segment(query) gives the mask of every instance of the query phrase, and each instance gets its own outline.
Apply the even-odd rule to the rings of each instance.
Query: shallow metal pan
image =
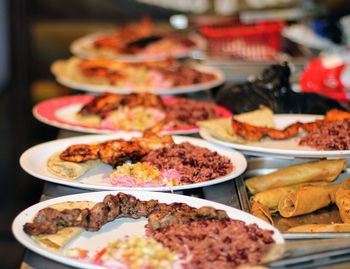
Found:
[[[281,168],[286,167],[300,163],[310,161],[313,159],[287,159],[267,158],[258,158],[252,158],[248,160],[248,167],[245,173],[234,181],[237,189],[238,197],[240,203],[241,209],[245,211],[250,213],[250,205],[249,201],[250,195],[245,185],[244,181],[249,178],[254,176],[266,174],[274,171]],[[288,233],[282,231],[283,235],[285,239],[310,239],[329,238],[350,237],[350,233]],[[340,182],[344,179],[350,176],[350,158],[346,158],[348,167],[346,171],[339,176],[335,182]],[[329,207],[320,213],[318,211],[314,213],[309,213],[315,215],[325,213],[326,210],[331,210]]]

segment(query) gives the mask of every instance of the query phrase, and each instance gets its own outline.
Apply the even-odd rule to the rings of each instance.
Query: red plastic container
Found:
[[[242,48],[255,46],[254,48],[267,47],[277,52],[281,52],[281,31],[285,25],[282,21],[275,21],[273,22],[261,22],[253,24],[246,24],[234,23],[222,25],[206,26],[200,27],[199,31],[208,41],[208,46],[209,52],[216,54],[230,54],[228,48],[234,43],[237,48],[237,44],[241,44]],[[259,54],[259,49],[255,49],[255,53]],[[260,53],[265,53],[265,50],[260,50]]]

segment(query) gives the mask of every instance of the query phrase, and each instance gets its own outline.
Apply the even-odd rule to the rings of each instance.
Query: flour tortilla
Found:
[[[234,133],[233,129],[231,125],[231,118],[226,118],[224,119],[217,119],[197,122],[197,125],[204,128],[214,137],[220,140],[236,143],[243,144],[247,144],[250,142]],[[233,117],[235,119],[241,122],[247,123],[256,126],[260,127],[264,127],[275,128],[275,124],[273,111],[266,107],[262,107],[253,111],[240,114]]]
[[[79,227],[68,227],[60,230],[55,234],[45,234],[31,237],[42,247],[57,251],[64,247],[65,245],[80,234],[84,229]],[[96,204],[96,202],[86,201],[72,201],[68,202],[64,202],[56,204],[51,205],[48,207],[61,211],[65,209],[72,209],[76,208],[83,209],[87,208],[90,209]]]
[[[54,62],[51,66],[51,71],[55,76],[58,79],[63,81],[67,81],[71,83],[89,84],[96,85],[106,85],[110,86],[110,84],[108,80],[104,78],[89,77],[84,75],[80,70],[78,65],[80,64],[82,60],[76,57],[72,57],[67,60],[58,60]]]
[[[54,154],[48,159],[47,163],[47,167],[50,172],[59,177],[66,180],[74,180],[85,174],[88,171],[98,166],[101,162],[102,161],[98,159],[96,160],[90,160],[80,163],[76,163],[62,160],[59,156],[60,152]]]

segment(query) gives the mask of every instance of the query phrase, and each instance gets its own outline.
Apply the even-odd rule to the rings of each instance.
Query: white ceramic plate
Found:
[[[118,219],[103,226],[101,230],[97,232],[89,232],[85,231],[66,245],[64,249],[59,252],[48,250],[42,247],[23,231],[23,226],[26,222],[30,222],[39,210],[53,204],[68,201],[92,201],[101,202],[107,194],[117,194],[117,192],[95,192],[93,193],[88,193],[65,196],[48,200],[34,205],[21,212],[15,219],[12,225],[12,230],[15,237],[22,245],[38,254],[61,263],[80,268],[101,268],[101,267],[70,258],[64,255],[64,251],[69,248],[81,248],[93,251],[101,248],[107,245],[111,241],[121,238],[127,235],[145,235],[144,225],[148,222],[145,218],[140,219],[122,218]],[[219,209],[225,210],[230,218],[241,220],[248,224],[255,223],[261,228],[275,231],[273,237],[277,244],[285,242],[279,231],[269,224],[247,213],[237,209],[217,203],[202,199],[186,196],[166,193],[144,192],[126,192],[142,200],[146,201],[152,199],[156,199],[160,202],[166,203],[181,202],[194,207],[209,206]]]
[[[298,146],[299,138],[297,137],[285,140],[266,140],[249,144],[247,145],[229,142],[220,140],[211,135],[208,131],[203,128],[200,129],[200,134],[204,139],[214,143],[220,145],[236,149],[249,155],[266,156],[308,158],[336,158],[341,157],[341,158],[350,156],[350,150],[321,151],[316,150],[310,147],[302,146]],[[276,114],[275,117],[276,128],[283,128],[297,121],[304,122],[311,122],[317,119],[322,119],[324,116],[313,115],[291,114]]]
[[[77,95],[65,96],[46,100],[37,104],[32,111],[35,118],[44,123],[53,126],[69,130],[90,133],[115,133],[124,130],[100,125],[92,126],[81,123],[76,117],[77,114],[84,105],[88,103],[93,99],[94,95],[86,94],[84,95]],[[180,128],[166,127],[162,129],[162,134],[186,134],[197,133],[199,130],[198,126],[192,125],[188,125]],[[225,108],[215,105],[214,107],[217,113],[221,117],[230,117],[232,114]],[[176,103],[179,98],[169,96],[163,98],[164,103]]]
[[[224,74],[219,70],[215,68],[201,65],[192,66],[197,70],[213,74],[215,75],[215,79],[211,81],[196,84],[181,86],[177,86],[166,88],[152,88],[146,91],[150,92],[154,94],[163,95],[171,95],[191,93],[205,90],[213,88],[220,85],[225,81]],[[97,93],[108,92],[120,94],[128,94],[136,92],[141,92],[136,90],[125,88],[121,88],[111,85],[101,85],[78,82],[73,79],[67,77],[63,75],[59,75],[61,76],[56,76],[56,80],[65,86],[74,89]]]
[[[69,146],[74,144],[89,143],[109,140],[119,138],[129,139],[137,135],[130,133],[120,133],[116,135],[92,135],[82,136],[52,141],[37,145],[25,151],[20,158],[20,165],[26,172],[35,177],[54,183],[66,185],[73,187],[95,190],[138,190],[161,191],[174,191],[207,186],[224,182],[237,177],[245,171],[247,164],[245,157],[237,151],[214,145],[206,141],[201,139],[182,136],[173,136],[175,143],[190,142],[191,144],[207,148],[229,158],[234,166],[234,170],[225,176],[212,180],[199,183],[169,187],[134,187],[136,188],[114,186],[109,183],[108,178],[112,171],[112,165],[103,164],[89,171],[78,179],[72,181],[68,181],[54,175],[47,169],[46,162],[51,155],[65,149]]]
[[[104,58],[111,59],[119,61],[128,62],[141,62],[159,60],[164,60],[170,57],[175,58],[182,58],[191,56],[191,55],[204,50],[206,47],[206,41],[202,37],[197,34],[190,34],[189,37],[194,43],[195,41],[195,46],[184,51],[176,51],[160,52],[157,54],[148,55],[136,54],[114,54],[112,53],[108,56],[102,56],[98,52],[98,50],[94,50],[92,45],[94,41],[98,38],[103,37],[110,34],[113,34],[114,30],[105,31],[97,32],[84,36],[73,41],[70,46],[70,50],[72,54],[84,59]]]

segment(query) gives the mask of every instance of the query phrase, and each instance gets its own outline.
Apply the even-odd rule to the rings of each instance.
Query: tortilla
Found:
[[[31,237],[42,246],[49,249],[57,251],[64,247],[65,245],[80,234],[84,229],[79,227],[67,227],[60,230],[54,234],[44,234],[36,236]],[[87,208],[90,209],[97,203],[88,201],[74,201],[69,202],[64,202],[56,204],[51,205],[48,207],[61,211],[65,209],[72,209],[76,208],[83,209]]]
[[[263,127],[276,128],[273,111],[269,108],[262,105],[259,109],[252,111],[244,113],[239,114],[234,116],[234,119],[238,121],[259,127]]]
[[[110,86],[108,79],[95,77],[90,77],[86,76],[80,71],[79,66],[79,65],[82,61],[82,60],[76,57],[72,57],[67,60],[58,60],[53,63],[51,67],[51,71],[55,76],[58,80],[68,81],[71,83],[89,84],[94,85],[106,85]]]
[[[74,117],[82,124],[89,126],[100,126],[101,122],[101,118],[97,115],[91,114],[83,115],[79,114],[75,114]]]
[[[246,140],[239,136],[235,134],[231,126],[231,118],[226,118],[222,119],[218,119],[202,121],[195,123],[199,126],[204,128],[214,137],[220,140],[230,142],[243,144],[247,142]]]
[[[303,163],[298,164],[280,169],[271,173],[265,175],[253,177],[246,180],[246,184],[250,192],[253,194],[269,189],[293,185],[302,183],[318,181],[324,181],[331,182],[337,178],[342,171],[346,169],[346,160],[342,159],[337,160],[324,160],[314,161]]]
[[[284,187],[280,187],[272,189],[269,189],[258,193],[251,197],[251,200],[259,203],[267,207],[271,212],[275,212],[278,211],[278,204],[281,198],[288,193],[289,193],[298,189],[303,186],[324,186],[330,183],[323,181],[316,182],[314,182],[298,184]]]
[[[296,226],[287,230],[287,232],[350,232],[350,224],[348,223],[335,223],[333,224],[308,224],[304,225]]]
[[[331,184],[333,185],[321,186],[305,186],[298,189],[299,190],[292,191],[284,195],[279,201],[278,206],[278,210],[281,216],[288,218],[301,215],[310,213],[334,203],[335,194],[339,188],[341,184]]]
[[[231,124],[231,118],[226,118],[224,119],[217,119],[197,122],[196,124],[201,127],[205,128],[212,136],[220,140],[236,143],[245,144],[250,143],[240,136],[236,135],[233,130]],[[250,112],[243,113],[235,116],[234,117],[236,120],[256,126],[263,127],[270,127],[274,129],[275,125],[273,113],[268,107],[262,107],[258,109]]]
[[[258,202],[253,201],[252,205],[251,206],[251,213],[255,216],[263,220],[268,223],[273,225],[273,221],[270,210],[264,205]]]
[[[101,162],[102,161],[98,159],[96,160],[89,160],[81,163],[77,163],[61,160],[60,156],[59,158],[60,153],[55,153],[49,158],[47,162],[47,166],[48,170],[57,176],[66,180],[73,180],[78,178],[93,168],[98,166]]]
[[[341,218],[344,223],[349,223],[350,225],[350,178],[346,178],[341,184],[335,195],[335,202],[339,210],[339,213]]]

